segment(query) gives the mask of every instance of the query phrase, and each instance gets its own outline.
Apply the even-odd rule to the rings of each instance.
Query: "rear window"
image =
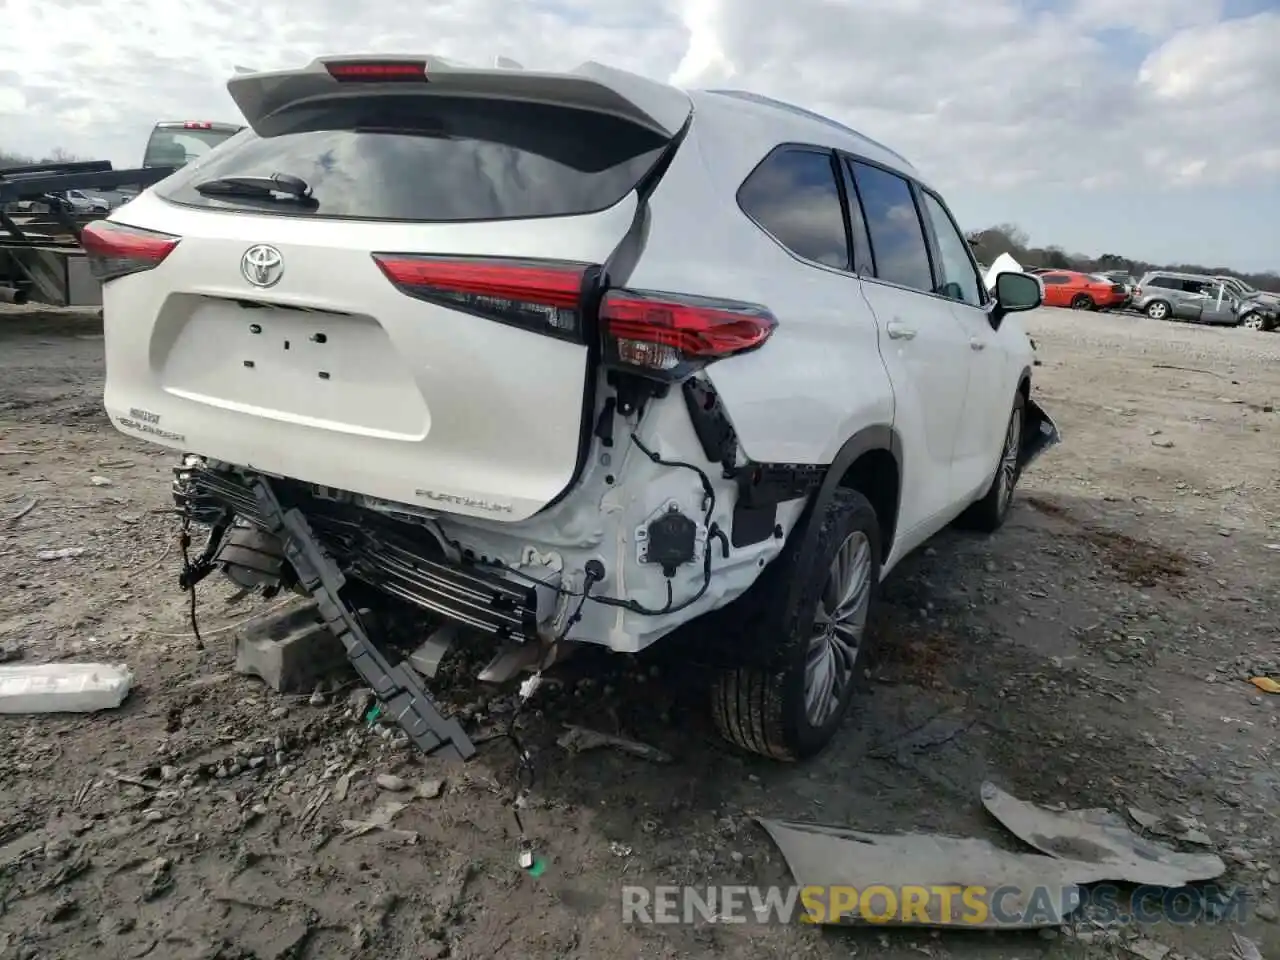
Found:
[[[252,209],[255,213],[414,222],[448,222],[547,217],[591,213],[611,207],[629,193],[655,165],[668,141],[659,135],[613,116],[538,104],[406,94],[398,96],[364,97],[294,108],[280,119],[282,133],[265,139],[253,135],[213,157],[186,176],[165,183],[156,191],[172,202],[218,209]],[[310,185],[315,204],[307,206],[251,199],[202,196],[194,187],[207,180],[237,176],[268,176],[278,173],[300,177]]]
[[[203,156],[235,134],[235,129],[224,130],[189,128],[176,126],[159,126],[153,130],[145,151],[143,162],[143,167],[166,166],[182,166]]]

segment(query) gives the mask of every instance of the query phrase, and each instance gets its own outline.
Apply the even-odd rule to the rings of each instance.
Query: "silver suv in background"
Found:
[[[1251,312],[1234,292],[1213,277],[1167,271],[1152,271],[1143,276],[1134,295],[1132,307],[1155,320],[1173,319],[1211,324],[1236,326],[1241,324],[1245,314]]]

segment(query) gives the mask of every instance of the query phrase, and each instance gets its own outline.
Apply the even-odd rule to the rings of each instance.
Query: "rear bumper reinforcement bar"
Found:
[[[323,619],[344,647],[352,665],[377,696],[386,714],[393,718],[421,751],[465,760],[475,756],[476,748],[456,720],[444,718],[412,669],[404,661],[392,667],[366,634],[357,616],[338,594],[345,583],[345,576],[316,539],[304,515],[297,508],[285,510],[268,480],[258,476],[252,483],[258,516],[267,530],[278,538],[302,585],[315,600]]]
[[[481,568],[428,555],[420,543],[416,545],[388,528],[375,533],[360,523],[321,512],[319,504],[304,497],[291,501],[304,510],[316,542],[350,577],[453,622],[490,636],[521,641],[537,637],[538,598],[534,587]],[[175,499],[198,522],[213,522],[229,508],[241,518],[260,527],[268,527],[248,478],[227,471],[185,466],[176,470]],[[278,484],[272,488],[289,499],[292,488]]]

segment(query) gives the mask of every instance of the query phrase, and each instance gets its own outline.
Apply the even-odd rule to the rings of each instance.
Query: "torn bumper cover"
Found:
[[[1034,400],[1029,398],[1026,405],[1024,426],[1019,457],[1019,467],[1023,469],[1051,447],[1061,442],[1061,435],[1056,425],[1043,409]]]

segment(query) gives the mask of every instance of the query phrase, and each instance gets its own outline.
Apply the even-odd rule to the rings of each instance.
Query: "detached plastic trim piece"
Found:
[[[403,662],[392,667],[365,633],[356,614],[341,599],[339,592],[345,583],[345,576],[319,544],[303,514],[297,509],[286,510],[265,478],[257,477],[252,485],[261,519],[282,544],[301,584],[314,599],[325,623],[342,644],[354,668],[370,687],[382,705],[384,714],[394,719],[418,748],[426,754],[438,753],[454,759],[468,760],[476,754],[476,748],[457,721],[443,716],[413,670]]]

